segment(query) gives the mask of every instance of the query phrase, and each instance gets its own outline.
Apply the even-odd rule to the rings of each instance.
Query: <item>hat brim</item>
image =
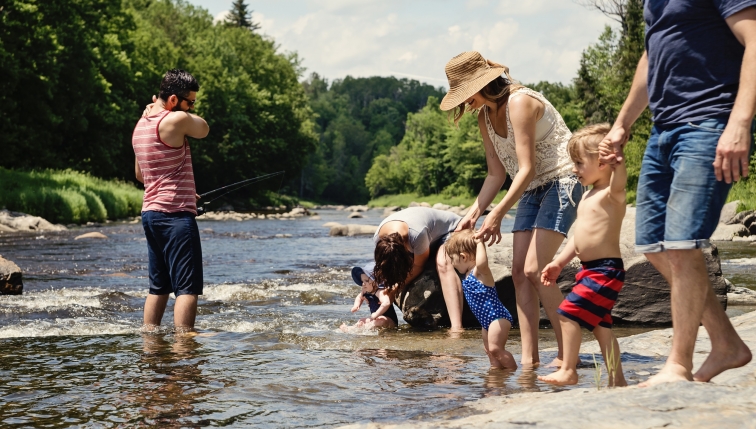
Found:
[[[353,267],[352,271],[351,272],[352,278],[353,280],[357,285],[362,286],[362,281],[361,276],[362,274],[366,274],[362,267]]]
[[[443,111],[451,110],[464,102],[478,92],[490,82],[502,75],[506,70],[502,67],[494,67],[482,75],[470,81],[449,90],[449,91],[444,97],[440,105],[440,109]]]

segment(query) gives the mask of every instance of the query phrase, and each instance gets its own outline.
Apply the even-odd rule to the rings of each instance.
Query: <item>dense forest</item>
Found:
[[[5,144],[0,167],[22,171],[70,169],[103,178],[134,181],[131,131],[142,110],[156,92],[163,72],[174,67],[189,70],[201,85],[195,112],[208,120],[211,130],[208,138],[192,142],[197,187],[200,192],[257,175],[286,170],[284,181],[246,189],[230,196],[232,204],[250,208],[275,201],[303,199],[343,204],[362,203],[384,194],[409,193],[454,196],[475,195],[486,174],[482,141],[473,115],[466,115],[456,128],[438,105],[446,90],[412,80],[389,77],[347,78],[333,80],[305,71],[296,53],[281,53],[273,39],[260,34],[244,0],[235,0],[232,12],[225,22],[215,22],[209,13],[182,0],[7,0],[0,8],[0,134]],[[529,83],[526,76],[514,76],[543,94],[558,109],[572,130],[591,123],[612,121],[622,106],[644,46],[643,0],[614,0],[610,2],[586,1],[618,22],[617,28],[607,27],[594,44],[585,48],[574,80],[568,84],[548,82]],[[635,125],[627,151],[631,202],[634,196],[642,153],[652,124],[648,110]]]

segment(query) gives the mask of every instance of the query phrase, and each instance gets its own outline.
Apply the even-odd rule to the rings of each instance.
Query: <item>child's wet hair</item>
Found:
[[[567,150],[573,162],[581,161],[580,148],[582,148],[586,154],[593,156],[599,153],[598,148],[599,144],[611,129],[610,123],[600,123],[581,128],[573,134],[568,143]]]
[[[466,253],[468,255],[476,255],[477,245],[474,239],[475,232],[471,229],[466,229],[461,231],[452,233],[450,238],[445,244],[446,253],[450,256],[457,256],[462,253]]]

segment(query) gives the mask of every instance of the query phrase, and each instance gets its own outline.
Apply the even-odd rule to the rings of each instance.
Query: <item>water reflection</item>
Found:
[[[196,404],[201,404],[212,390],[200,366],[207,362],[200,354],[201,345],[194,336],[181,335],[172,336],[150,333],[146,333],[142,335],[143,349],[139,366],[142,373],[141,388],[131,394],[129,400],[138,404],[141,416],[139,423],[149,426],[168,427],[183,427],[190,423],[199,423],[196,417],[199,413],[195,409]]]

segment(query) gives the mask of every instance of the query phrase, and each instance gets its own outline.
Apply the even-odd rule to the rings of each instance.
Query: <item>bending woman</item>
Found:
[[[445,242],[450,232],[454,231],[462,217],[449,212],[421,207],[412,207],[392,214],[381,222],[374,236],[376,245],[374,253],[375,263],[374,275],[377,283],[386,285],[390,297],[394,300],[397,292],[416,278],[422,271],[429,257],[432,245]],[[436,263],[443,294],[452,324],[452,329],[461,329],[462,295],[460,280],[446,255],[445,248],[441,246],[437,254]]]
[[[484,143],[488,173],[476,201],[456,229],[474,228],[483,211],[493,200],[509,173],[512,183],[506,195],[485,219],[476,236],[492,245],[501,241],[501,222],[505,214],[518,202],[513,231],[512,274],[516,292],[517,308],[522,339],[522,364],[527,365],[540,363],[538,352],[539,298],[554,329],[559,347],[558,357],[553,364],[560,365],[562,356],[562,336],[556,311],[563,298],[559,288],[545,288],[540,281],[540,273],[544,266],[551,261],[576,217],[576,204],[582,196],[583,189],[572,172],[572,163],[566,148],[571,134],[559,113],[541,94],[514,82],[506,66],[487,61],[477,52],[466,52],[455,57],[446,64],[446,71],[450,89],[441,104],[441,109],[447,111],[453,110],[456,124],[466,111],[477,111],[479,126]]]

